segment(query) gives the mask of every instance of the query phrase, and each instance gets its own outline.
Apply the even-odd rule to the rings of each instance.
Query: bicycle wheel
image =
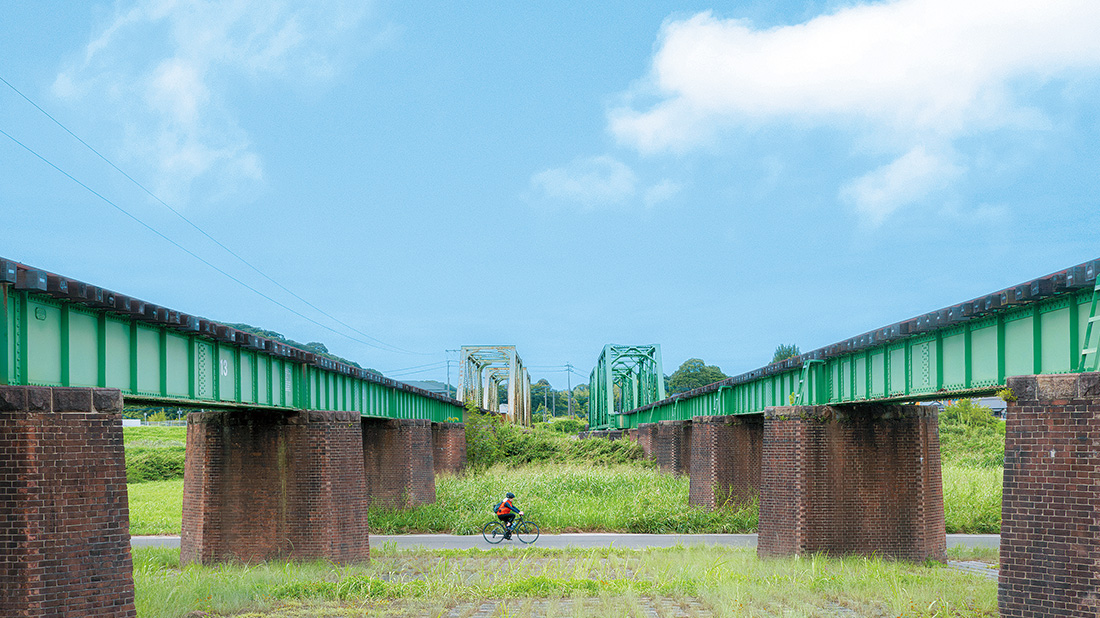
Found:
[[[533,543],[538,539],[540,532],[538,525],[536,523],[528,521],[523,521],[516,526],[513,532],[522,543],[527,544]]]
[[[504,540],[506,532],[503,525],[498,521],[490,521],[483,526],[482,530],[482,534],[485,540],[491,544],[498,544]]]

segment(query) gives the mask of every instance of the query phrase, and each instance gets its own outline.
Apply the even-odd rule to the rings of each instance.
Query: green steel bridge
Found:
[[[459,401],[430,392],[272,340],[5,259],[0,260],[0,384],[63,387],[103,387],[120,389],[126,401],[200,408],[237,407],[284,410],[350,411],[368,417],[429,420],[435,422],[462,421],[464,408]]]
[[[914,402],[994,394],[1005,386],[1008,376],[1098,371],[1099,312],[1096,304],[1100,295],[1100,260],[1093,260],[1040,278],[891,325],[697,389],[625,410],[621,413],[594,416],[591,429],[635,428],[640,424],[668,420],[690,420],[693,416],[759,414],[771,406],[844,404],[862,402]],[[613,401],[613,393],[592,390],[592,400]]]

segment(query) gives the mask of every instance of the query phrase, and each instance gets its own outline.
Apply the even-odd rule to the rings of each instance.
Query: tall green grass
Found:
[[[128,484],[130,527],[130,535],[179,535],[182,528],[182,506],[183,480],[156,481]]]
[[[756,530],[758,511],[755,504],[711,512],[686,505],[690,479],[660,473],[641,457],[640,448],[631,441],[581,440],[548,431],[530,431],[484,423],[471,429],[488,433],[492,453],[481,461],[504,460],[494,465],[473,466],[466,475],[437,477],[437,502],[403,511],[375,507],[369,514],[374,533],[443,532],[474,535],[491,516],[489,509],[509,490],[517,494],[517,503],[548,532],[606,531],[662,533],[746,532]],[[996,533],[1000,531],[1004,423],[999,421],[982,427],[953,424],[940,424],[946,530],[950,533]],[[130,483],[131,534],[178,534],[181,528],[182,474],[186,427],[143,427],[125,429],[128,476],[132,479],[172,479]],[[161,456],[172,461],[171,465],[155,465]]]
[[[1003,480],[1003,467],[987,467],[981,468],[952,465],[944,465],[942,475],[946,533],[999,533],[1001,528]]]
[[[545,427],[531,429],[501,422],[495,417],[468,410],[465,424],[468,466],[474,470],[481,470],[496,464],[520,465],[530,463],[573,463],[587,465],[606,465],[628,463],[653,465],[645,459],[643,450],[636,442],[628,440],[611,441],[604,439],[579,440],[574,436]],[[560,422],[563,426],[572,421]]]
[[[183,472],[185,455],[186,427],[157,427],[144,426],[123,428],[126,460],[127,482],[134,483],[179,479],[183,478]]]
[[[369,513],[372,532],[383,534],[419,532],[449,532],[457,534],[475,534],[492,516],[492,508],[508,490],[516,494],[516,504],[546,532],[610,531],[640,533],[746,532],[756,529],[758,509],[755,503],[710,511],[687,505],[689,478],[666,475],[652,468],[627,465],[596,467],[573,464],[531,464],[515,468],[498,464],[478,474],[437,477],[437,499],[435,503],[404,510],[373,507]]]
[[[572,604],[573,612],[558,615],[645,616],[642,606],[665,602],[680,616],[787,616],[848,615],[926,617],[996,616],[996,582],[931,564],[920,565],[863,558],[834,559],[819,556],[758,560],[752,550],[697,546],[640,551],[607,549],[582,550],[496,549],[488,551],[397,551],[391,548],[374,548],[370,564],[343,566],[322,562],[180,567],[178,550],[136,549],[134,555],[138,611],[143,618],[178,618],[198,611],[253,618],[301,616],[444,616],[461,603],[473,608],[488,600],[503,605],[511,618],[546,615],[532,609],[531,599],[550,599]]]

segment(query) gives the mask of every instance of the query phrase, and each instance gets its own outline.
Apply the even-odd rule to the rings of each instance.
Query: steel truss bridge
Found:
[[[644,406],[665,399],[666,395],[660,349],[660,345],[624,345],[610,344],[605,346],[590,377],[589,428],[607,428],[614,414]]]
[[[592,429],[627,428],[662,420],[690,420],[693,416],[759,414],[771,406],[923,401],[994,394],[1005,385],[1008,376],[1098,371],[1100,316],[1097,306],[1100,295],[1100,258],[993,293],[858,335],[849,339],[700,388],[631,409],[621,414],[598,418]]]
[[[531,384],[530,377],[514,346],[462,346],[461,351],[458,396],[460,400],[476,402],[482,409],[496,412],[500,409],[499,386],[507,385],[508,416],[514,424],[531,426]]]
[[[5,259],[0,260],[0,384],[63,387],[103,387],[120,389],[126,400],[200,408],[240,407],[288,410],[351,411],[366,417],[462,421],[464,409],[459,401],[430,392],[272,340]]]

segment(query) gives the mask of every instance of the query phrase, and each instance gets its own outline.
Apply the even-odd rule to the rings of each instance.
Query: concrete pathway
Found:
[[[756,547],[757,534],[701,534],[695,535],[665,534],[577,533],[573,534],[545,534],[540,536],[534,546],[546,548],[584,548],[609,547],[636,549],[698,544],[737,547]],[[381,547],[389,544],[400,549],[420,547],[426,549],[465,549],[490,547],[480,535],[454,535],[432,534],[398,535],[372,535],[369,540],[372,547]],[[999,535],[949,534],[947,538],[947,546],[982,547],[999,548]],[[166,547],[179,548],[180,536],[135,536],[130,538],[132,547]],[[522,545],[516,541],[506,541],[518,546]]]

